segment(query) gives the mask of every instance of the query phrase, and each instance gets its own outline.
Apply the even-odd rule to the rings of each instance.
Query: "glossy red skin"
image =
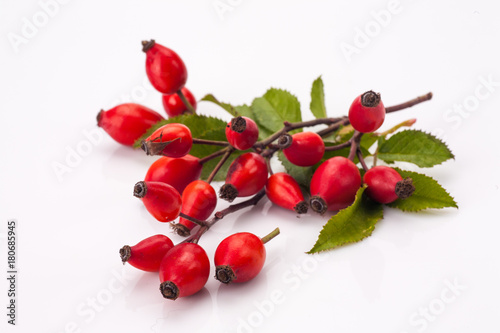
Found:
[[[378,105],[374,107],[366,107],[362,105],[361,100],[361,94],[352,103],[348,114],[350,123],[353,127],[356,130],[363,133],[369,133],[373,132],[379,128],[383,124],[385,117],[385,109],[384,105],[381,100]]]
[[[212,214],[217,204],[217,196],[216,192],[212,186],[206,182],[201,180],[196,180],[189,184],[185,189],[182,195],[182,207],[181,212],[191,217],[204,221]],[[196,225],[196,224],[182,217],[179,218],[179,223],[185,226],[191,231]]]
[[[236,132],[231,129],[231,122],[228,123],[225,130],[226,137],[229,143],[235,148],[239,150],[246,150],[250,148],[254,145],[258,138],[259,132],[258,127],[255,122],[251,119],[247,117],[243,117],[246,122],[246,127],[244,131],[240,133]]]
[[[147,190],[145,196],[141,199],[149,213],[155,217],[159,222],[170,222],[174,220],[178,217],[181,210],[182,202],[179,192],[173,187],[167,184],[160,182],[146,182]]]
[[[159,128],[148,137],[145,141],[160,142],[166,142],[173,141],[165,147],[162,152],[163,156],[174,157],[182,157],[189,153],[191,149],[193,142],[191,132],[188,127],[182,124],[176,123],[171,123],[163,126]]]
[[[287,159],[293,164],[299,166],[311,166],[319,162],[323,157],[325,150],[325,146],[321,136],[313,132],[301,132],[292,135],[293,141],[290,147],[282,150]]]
[[[367,171],[362,179],[367,185],[366,192],[369,197],[378,202],[384,204],[390,203],[398,199],[395,190],[396,184],[404,178],[394,169],[386,166],[376,166]]]
[[[293,177],[283,172],[282,172],[271,175],[269,178],[266,185],[266,194],[270,201],[279,206],[290,210],[294,211],[294,207],[300,202],[304,201],[304,197],[301,190],[299,185]]]
[[[144,271],[155,272],[159,270],[161,262],[166,253],[174,246],[173,242],[167,236],[160,234],[151,236],[130,247],[131,248],[130,257],[127,262],[134,267]]]
[[[158,113],[148,108],[138,104],[130,103],[125,103],[117,106],[107,111],[100,113],[98,120],[98,126],[102,128],[116,141],[124,145],[132,146],[136,140],[140,138],[150,127],[164,118]]]
[[[344,157],[337,156],[327,160],[318,167],[313,176],[311,181],[310,188],[311,196],[319,196],[325,201],[328,206],[328,210],[332,211],[336,211],[347,207],[353,203],[357,192],[361,185],[361,178],[359,170],[353,162]]]
[[[157,43],[146,52],[146,73],[152,85],[159,91],[164,94],[172,94],[183,88],[187,80],[187,70],[184,63],[177,53],[170,49]]]
[[[268,174],[267,166],[263,157],[257,153],[249,152],[250,153],[245,153],[236,158],[232,163],[228,171],[226,179],[226,184],[232,184],[238,191],[238,197],[244,197],[253,195],[260,191],[266,185]]]
[[[182,243],[173,247],[165,256],[162,261],[159,274],[161,283],[168,281],[175,283],[179,290],[179,297],[183,297],[191,295],[201,290],[208,280],[210,272],[210,263],[207,255],[204,249],[197,244],[191,243]]]
[[[188,154],[180,158],[161,157],[150,166],[146,174],[144,181],[153,181],[166,183],[174,187],[179,193],[183,193],[184,189],[192,182],[200,177],[202,170],[202,164],[200,164],[198,158]]]
[[[231,267],[237,278],[231,281],[235,283],[240,283],[248,281],[258,275],[264,265],[266,257],[266,252],[265,247],[260,238],[251,233],[243,232],[234,234],[224,239],[217,247],[214,260],[216,266],[227,265]]]
[[[189,110],[184,104],[177,93],[169,95],[163,94],[162,99],[163,106],[166,112],[169,117],[173,117],[178,116]],[[181,89],[181,90],[184,95],[191,105],[196,110],[197,106],[197,102],[193,94],[185,87]]]

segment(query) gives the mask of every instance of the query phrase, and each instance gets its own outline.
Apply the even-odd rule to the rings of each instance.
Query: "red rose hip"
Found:
[[[259,135],[259,131],[257,125],[251,118],[239,116],[234,118],[227,124],[225,132],[228,142],[235,148],[239,150],[246,150],[250,148],[254,145],[257,140]]]
[[[120,256],[123,263],[127,262],[134,267],[141,270],[152,272],[158,271],[162,260],[165,255],[174,245],[170,238],[164,235],[159,234],[147,238],[132,246],[125,245],[120,250]]]
[[[360,132],[365,133],[375,132],[384,122],[386,111],[379,94],[372,91],[368,91],[356,98],[351,105],[348,116],[350,122],[354,129]]]
[[[375,201],[383,204],[387,204],[392,202],[399,198],[404,199],[412,195],[415,189],[411,178],[403,179],[401,175],[394,169],[386,166],[376,166],[367,171],[362,179],[367,185],[366,192],[369,197]]]
[[[161,157],[150,166],[145,176],[144,181],[148,182],[149,181],[162,182],[172,186],[180,193],[183,193],[184,189],[192,182],[200,177],[202,169],[202,164],[200,164],[198,158],[188,154],[180,158]]]
[[[148,211],[152,215],[160,222],[169,222],[175,220],[180,214],[182,202],[181,197],[177,190],[171,186],[167,184],[159,182],[146,182],[142,181],[135,184],[134,189],[134,196],[140,198]]]
[[[277,205],[286,209],[294,211],[298,214],[305,214],[308,210],[308,206],[305,200],[299,185],[293,177],[283,172],[272,174],[269,178],[266,185],[266,194],[270,201]]]
[[[131,146],[152,126],[156,123],[164,119],[160,114],[142,105],[131,103],[125,103],[117,106],[107,111],[101,110],[97,116],[97,125],[102,128],[116,141],[124,145]]]
[[[162,103],[164,108],[166,112],[169,117],[175,117],[181,115],[185,113],[190,113],[189,109],[183,102],[177,93],[169,95],[163,94],[162,99]],[[197,104],[196,100],[193,94],[185,87],[181,89],[181,90],[184,95],[193,108],[196,111]]]
[[[163,296],[168,299],[174,300],[180,297],[185,297],[194,294],[202,289],[207,282],[210,272],[210,263],[207,255],[203,248],[197,244],[191,243],[181,243],[172,248],[165,256],[162,261],[160,268],[160,290]]]
[[[361,185],[361,178],[359,170],[351,160],[341,156],[337,156],[327,160],[320,165],[313,175],[310,186],[310,191],[312,196],[310,200],[310,208],[322,215],[327,210],[336,211],[347,207],[353,203],[356,194]]]
[[[181,58],[174,51],[151,40],[152,41],[143,41],[143,50],[146,54],[146,73],[153,87],[164,94],[173,94],[184,87],[187,80],[187,70],[185,65]]]
[[[249,152],[241,155],[233,161],[229,168],[225,183],[220,190],[219,197],[228,201],[231,202],[237,197],[244,197],[253,195],[263,189],[267,181],[268,171],[266,163],[263,157],[256,153]]]
[[[196,180],[189,184],[185,189],[182,195],[182,207],[181,212],[189,216],[199,220],[205,221],[212,213],[214,211],[217,204],[217,194],[211,185],[204,181],[200,180]],[[173,227],[178,234],[182,236],[188,236],[190,232],[196,225],[195,223],[181,216],[178,223],[173,225]]]
[[[299,166],[311,166],[319,162],[323,157],[325,150],[325,146],[321,136],[313,132],[301,132],[292,135],[292,144],[287,148],[283,149],[283,152],[286,158],[293,164]]]
[[[216,267],[216,273],[215,278],[221,282],[227,284],[231,282],[240,283],[248,281],[256,277],[263,267],[266,259],[266,250],[264,244],[280,233],[278,228],[268,235],[261,239],[252,233],[244,232],[234,234],[224,239],[217,247],[214,260]]]
[[[193,142],[191,132],[187,126],[177,123],[170,123],[159,128],[150,135],[147,139],[142,142],[141,147],[146,153],[148,155],[161,155],[171,157],[183,157],[190,152]]]

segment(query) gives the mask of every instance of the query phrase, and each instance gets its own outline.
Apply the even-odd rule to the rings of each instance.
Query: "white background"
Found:
[[[500,36],[499,5],[491,0],[463,1],[401,0],[382,26],[374,17],[392,5],[390,1],[265,1],[261,0],[149,1],[72,1],[47,8],[49,17],[37,1],[0,0],[0,99],[1,119],[0,200],[1,268],[6,271],[6,230],[8,218],[18,220],[18,291],[17,326],[6,325],[7,283],[2,272],[0,281],[1,331],[13,332],[210,332],[259,332],[321,330],[340,332],[498,332],[500,309],[498,219],[500,157],[498,151],[500,84]],[[311,214],[297,220],[294,214],[263,202],[253,209],[230,216],[208,232],[200,241],[211,259],[219,241],[233,232],[248,231],[262,236],[278,226],[282,234],[267,245],[268,259],[259,277],[243,285],[221,286],[212,276],[200,294],[173,302],[161,298],[157,274],[140,272],[120,262],[118,249],[154,234],[167,233],[176,243],[182,239],[171,233],[169,227],[154,220],[132,194],[133,184],[142,179],[153,158],[118,144],[96,127],[96,112],[131,100],[162,112],[160,95],[147,83],[140,41],[153,38],[180,53],[190,72],[187,85],[199,99],[208,92],[234,104],[248,103],[271,87],[287,89],[300,99],[305,120],[313,117],[309,110],[311,81],[323,75],[328,115],[345,115],[354,96],[371,89],[381,92],[385,105],[394,105],[432,90],[435,97],[430,102],[387,117],[382,131],[405,119],[418,118],[415,127],[435,134],[446,141],[457,158],[431,169],[419,170],[437,179],[455,198],[461,208],[410,214],[388,209],[370,239],[320,255],[306,256],[327,218]],[[198,112],[230,119],[215,106],[202,101]],[[58,177],[53,167],[59,162],[72,170]],[[358,49],[348,57],[341,50],[348,44]],[[84,156],[71,160],[71,152],[86,148]],[[24,38],[22,45],[13,45],[12,38]],[[97,141],[89,143],[87,132],[93,132]],[[367,29],[370,36],[363,40],[359,31]],[[224,6],[228,11],[217,12],[215,5]],[[36,32],[24,27],[35,22]],[[459,284],[459,289],[450,289],[449,284]],[[430,308],[428,318],[420,313]],[[413,165],[400,166],[418,171]]]

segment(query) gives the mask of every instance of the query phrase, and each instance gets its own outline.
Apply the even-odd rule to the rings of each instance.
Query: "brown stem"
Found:
[[[181,212],[179,215],[179,216],[196,224],[200,226],[206,226],[207,224],[207,222],[190,216],[185,214]]]
[[[211,183],[213,179],[216,175],[220,169],[230,156],[234,150],[234,148],[232,147],[226,147],[227,150],[213,170],[209,176],[207,180],[207,183]]]
[[[190,114],[195,114],[196,112],[194,108],[191,104],[187,99],[183,93],[181,89],[180,88],[177,92],[177,94],[180,98],[181,100],[187,108],[189,110],[185,113]]]
[[[264,147],[278,139],[281,135],[293,130],[305,127],[309,127],[324,124],[330,125],[339,122],[343,118],[319,118],[314,120],[299,122],[291,123],[287,121],[284,122],[284,127],[267,138],[255,144],[254,147],[260,148],[264,148]]]
[[[353,162],[356,155],[356,153],[359,148],[360,141],[363,134],[363,133],[356,131],[354,131],[354,133],[352,137],[349,142],[351,143],[351,147],[350,152],[348,158],[349,159]]]
[[[269,175],[273,175],[273,173],[270,161],[271,157],[272,156],[269,156],[265,158],[266,163],[268,170],[268,172],[271,174]]]
[[[214,145],[212,146],[222,146],[224,147],[229,146],[229,143],[224,141],[204,140],[204,139],[193,138],[192,140],[193,144]]]
[[[342,118],[339,122],[332,124],[326,128],[317,132],[316,133],[322,137],[326,136],[333,132],[337,130],[342,126],[344,125],[344,126],[349,124],[349,120],[346,116],[345,118]]]
[[[351,142],[349,141],[336,145],[332,146],[325,146],[325,151],[334,151],[338,150],[351,146]]]
[[[190,242],[193,243],[197,243],[203,234],[211,227],[220,220],[226,216],[230,214],[238,211],[244,208],[255,205],[265,196],[265,190],[263,189],[251,198],[245,201],[235,204],[231,205],[224,209],[220,211],[215,213],[214,217],[208,221],[205,226],[200,227],[195,234],[185,239],[182,243]]]
[[[225,148],[227,149],[221,149],[211,154],[204,157],[199,160],[199,163],[203,165],[205,163],[219,156],[224,155],[227,151],[229,149]]]
[[[392,106],[386,108],[386,113],[394,112],[397,111],[414,106],[414,105],[430,100],[433,96],[432,92],[430,92],[426,94],[413,99],[404,103]]]
[[[369,169],[366,163],[365,162],[364,158],[360,149],[358,147],[357,152],[357,156],[362,166],[365,171],[365,172],[369,170]]]

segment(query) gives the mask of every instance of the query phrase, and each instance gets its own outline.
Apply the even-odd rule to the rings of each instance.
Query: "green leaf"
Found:
[[[297,166],[288,161],[283,152],[279,151],[277,155],[279,160],[282,164],[289,175],[293,177],[306,192],[309,192],[309,186],[315,169],[312,167],[303,167]]]
[[[393,135],[379,146],[378,154],[378,158],[390,163],[394,161],[401,161],[413,163],[420,167],[431,167],[440,164],[445,161],[455,157],[448,148],[445,143],[434,136],[418,130],[404,130]]]
[[[157,129],[165,124],[174,123],[181,123],[189,127],[191,133],[194,138],[221,141],[227,141],[225,133],[226,122],[217,118],[200,115],[183,115],[163,120],[154,125],[140,138],[134,143],[134,147],[140,147],[142,140],[148,137]],[[201,158],[209,155],[223,148],[219,146],[206,145],[198,144],[194,144],[189,154]],[[242,151],[235,151],[226,162],[214,179],[215,181],[224,180],[230,164],[237,156],[241,155]],[[202,171],[201,179],[206,180],[213,169],[221,157],[205,162]]]
[[[371,235],[376,223],[383,218],[383,206],[369,199],[364,193],[366,186],[359,189],[356,195],[356,199],[352,205],[340,211],[327,222],[320,233],[317,241],[313,247],[308,253],[315,253],[336,248],[345,244],[357,242]]]
[[[403,199],[398,199],[387,206],[399,209],[403,211],[414,212],[430,208],[437,208],[437,209],[449,207],[459,208],[453,197],[434,179],[428,176],[414,172],[402,170],[398,168],[394,169],[404,178],[408,177],[412,178],[415,189],[414,193],[409,198]]]
[[[211,94],[207,94],[200,100],[203,101],[208,101],[213,103],[216,104],[221,107],[233,116],[235,117],[238,116],[237,112],[235,109],[235,107],[230,104],[221,102],[215,98],[215,96]]]
[[[284,90],[272,88],[265,93],[263,97],[255,98],[252,103],[251,108],[255,117],[254,119],[257,123],[260,131],[263,137],[267,137],[271,135],[275,132],[283,128],[283,121],[298,122],[302,121],[300,106],[298,99],[290,93]],[[295,130],[290,132],[291,134],[302,131],[300,130]]]
[[[310,107],[311,111],[316,118],[323,118],[327,117],[326,106],[325,108],[324,88],[323,81],[320,75],[313,83],[311,91],[311,100]]]

